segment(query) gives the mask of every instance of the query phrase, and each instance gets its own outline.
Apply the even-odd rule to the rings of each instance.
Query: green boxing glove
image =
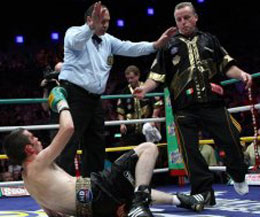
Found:
[[[59,113],[63,110],[69,110],[69,107],[67,101],[66,102],[67,93],[65,89],[66,88],[60,87],[54,87],[51,91],[49,95],[48,100],[49,107],[50,107],[52,111]]]

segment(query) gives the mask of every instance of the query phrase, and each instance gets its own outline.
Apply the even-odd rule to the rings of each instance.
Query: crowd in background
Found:
[[[5,52],[0,52],[0,99],[27,98],[42,98],[43,91],[40,84],[46,70],[53,70],[56,63],[62,61],[63,57],[63,44],[57,43],[42,48],[37,46],[29,48],[22,46],[13,47]],[[24,104],[0,105],[0,126],[12,126],[35,125],[48,124],[49,118],[48,112],[44,111],[40,103],[33,104]],[[153,58],[149,56],[135,59],[120,58],[116,57],[116,63],[110,77],[105,94],[118,94],[127,84],[124,74],[125,68],[129,65],[134,64],[140,67],[142,73],[141,80],[144,80],[148,74],[150,65]],[[248,96],[241,83],[225,86],[225,97],[227,105],[230,108],[249,104]],[[246,112],[241,112],[232,114],[235,118],[242,126],[241,136],[253,136],[252,118],[250,111]],[[0,160],[0,180],[8,181],[9,180],[20,180],[19,168],[12,166],[5,160]],[[247,60],[243,68],[250,73],[256,73],[260,67],[258,58],[251,58],[244,54],[238,58],[240,62]],[[117,120],[117,115],[116,109],[117,107],[117,100],[103,100],[104,107],[106,116],[106,120]],[[115,134],[119,133],[119,126],[106,127],[106,147],[113,147],[112,143],[116,143],[121,138],[116,138]],[[254,103],[260,103],[260,79],[254,79],[253,91]],[[44,141],[44,145],[48,144],[50,140],[48,132],[44,130],[35,132],[37,136]],[[3,154],[1,143],[5,134],[0,132],[0,154]]]

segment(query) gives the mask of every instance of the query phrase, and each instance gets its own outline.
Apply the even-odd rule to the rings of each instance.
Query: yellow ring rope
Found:
[[[125,151],[130,150],[136,147],[137,146],[129,146],[125,147],[118,147],[110,148],[106,148],[106,152],[112,152]],[[251,136],[252,137],[242,137],[240,138],[241,142],[251,142],[253,141],[255,137]],[[203,145],[206,144],[214,144],[214,142],[211,138],[210,140],[199,140],[199,144]],[[167,145],[167,143],[161,143],[157,144],[158,147],[162,147]],[[3,159],[7,159],[9,158],[5,155],[0,155],[0,160]],[[82,154],[82,151],[80,150],[77,151],[78,154]],[[258,139],[256,140],[260,140],[260,136],[256,138]]]

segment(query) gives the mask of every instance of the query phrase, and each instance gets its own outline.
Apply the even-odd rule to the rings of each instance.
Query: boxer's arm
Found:
[[[72,118],[67,101],[66,100],[66,93],[64,92],[64,88],[59,87],[55,87],[51,92],[49,98],[49,104],[52,110],[55,111],[59,112],[59,129],[56,135],[50,145],[39,153],[37,157],[44,164],[51,164],[59,155],[65,147],[66,143],[67,144],[71,137],[74,131],[74,127]]]

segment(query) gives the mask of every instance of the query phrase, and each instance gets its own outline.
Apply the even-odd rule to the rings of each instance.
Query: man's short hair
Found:
[[[86,21],[88,16],[92,16],[92,15],[94,8],[95,3],[94,3],[85,11],[84,16],[84,20]],[[102,8],[106,8],[108,11],[108,8],[103,4],[101,4]]]
[[[125,71],[125,75],[129,75],[130,73],[134,73],[134,75],[136,75],[140,76],[140,71],[138,67],[134,65],[131,65],[127,67]]]
[[[191,8],[193,10],[194,14],[197,14],[196,11],[195,7],[193,6],[192,2],[182,2],[178,4],[177,4],[174,9],[174,13],[175,15],[175,11],[183,8],[187,6]]]
[[[30,144],[30,142],[29,138],[25,135],[22,133],[26,130],[22,129],[24,128],[20,128],[13,131],[4,138],[3,146],[4,150],[8,157],[11,162],[18,165],[21,165],[26,158],[25,147],[28,144]]]

